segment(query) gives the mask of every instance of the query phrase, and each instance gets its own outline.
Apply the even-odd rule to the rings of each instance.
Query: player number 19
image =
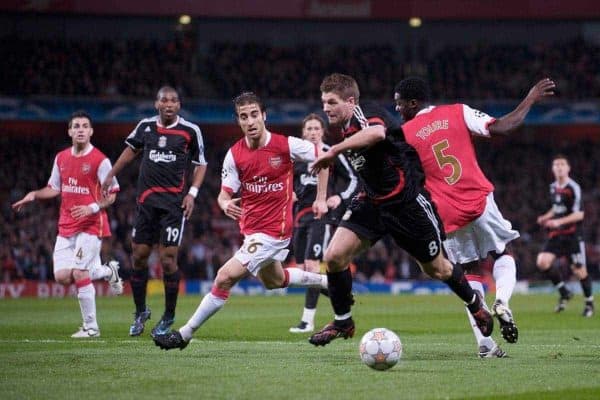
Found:
[[[166,228],[167,234],[167,241],[172,242],[173,242],[177,241],[179,234],[179,230],[178,228],[168,227]]]
[[[455,156],[450,155],[443,152],[450,147],[447,139],[445,139],[432,145],[432,149],[434,153],[437,162],[440,169],[443,169],[446,165],[450,165],[452,169],[451,175],[445,177],[446,182],[450,185],[454,185],[460,178],[462,174],[462,168],[459,160]]]

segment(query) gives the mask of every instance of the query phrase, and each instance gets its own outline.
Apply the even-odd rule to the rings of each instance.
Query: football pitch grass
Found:
[[[141,337],[128,337],[128,327],[132,320],[132,301],[130,297],[98,298],[98,315],[102,337],[95,339],[70,339],[81,319],[75,298],[42,300],[38,299],[0,300],[0,399],[377,399],[563,399],[600,398],[600,315],[589,319],[581,317],[582,301],[580,295],[571,301],[566,311],[559,315],[552,313],[557,296],[545,295],[515,296],[511,303],[520,331],[519,343],[512,345],[503,342],[496,325],[493,335],[511,357],[504,359],[478,359],[477,349],[462,306],[458,299],[449,295],[415,296],[359,295],[353,311],[357,325],[356,336],[350,340],[337,340],[325,347],[316,348],[307,342],[307,334],[290,334],[287,329],[298,322],[303,304],[303,296],[232,296],[224,308],[196,333],[195,338],[185,350],[160,351],[152,342],[148,332],[162,313],[162,296],[148,298],[154,313]],[[392,369],[382,372],[371,370],[359,361],[358,346],[362,334],[374,327],[386,327],[396,332],[402,340],[404,351],[401,361]],[[179,327],[192,313],[200,300],[199,296],[190,295],[180,298],[175,327]],[[327,323],[331,315],[329,301],[322,297],[317,314],[317,326]]]

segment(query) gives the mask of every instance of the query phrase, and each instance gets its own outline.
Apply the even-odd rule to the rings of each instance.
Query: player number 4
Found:
[[[444,152],[446,150],[450,147],[447,139],[445,139],[432,145],[432,149],[434,153],[437,162],[440,169],[443,169],[446,165],[450,165],[452,169],[451,175],[445,177],[445,181],[450,185],[453,185],[458,182],[462,174],[462,168],[459,160],[455,157]]]

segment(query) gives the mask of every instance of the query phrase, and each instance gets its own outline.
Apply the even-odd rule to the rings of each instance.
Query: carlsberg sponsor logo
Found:
[[[149,159],[154,162],[158,163],[159,162],[167,162],[165,163],[175,162],[177,158],[176,154],[174,154],[171,152],[166,153],[155,150],[151,150],[149,153]]]

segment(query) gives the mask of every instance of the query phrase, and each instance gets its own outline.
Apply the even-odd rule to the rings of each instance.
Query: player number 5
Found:
[[[432,145],[432,149],[439,167],[442,169],[447,165],[450,165],[452,169],[451,175],[445,177],[446,182],[450,185],[453,185],[458,182],[462,174],[462,169],[461,165],[459,161],[456,157],[444,153],[445,150],[449,148],[449,144],[447,139],[445,139]]]

